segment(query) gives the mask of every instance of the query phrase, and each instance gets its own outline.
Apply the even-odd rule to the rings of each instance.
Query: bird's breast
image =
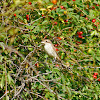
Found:
[[[44,47],[46,52],[51,56],[55,56],[56,54],[52,46],[52,44],[48,44],[50,43],[47,44],[46,43]]]

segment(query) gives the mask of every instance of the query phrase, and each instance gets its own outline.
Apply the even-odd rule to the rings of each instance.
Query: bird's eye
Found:
[[[47,42],[47,41],[46,40],[46,42]]]

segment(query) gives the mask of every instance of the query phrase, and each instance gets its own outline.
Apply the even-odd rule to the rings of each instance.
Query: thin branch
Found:
[[[0,96],[0,100],[4,98],[3,97],[7,95],[7,93],[10,93],[14,91],[14,89],[10,91],[7,91],[1,98]]]
[[[47,99],[43,97],[37,93],[30,92],[30,93],[35,95],[43,99],[44,100],[45,100]]]
[[[23,88],[24,88],[25,84],[26,83],[22,83],[21,87],[20,85],[20,90],[16,93],[15,94],[13,98],[10,100],[12,100],[18,95],[19,95]]]

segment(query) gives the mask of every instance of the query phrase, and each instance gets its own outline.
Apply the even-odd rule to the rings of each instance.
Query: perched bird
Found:
[[[59,60],[60,62],[61,60],[58,56],[57,51],[56,53],[56,49],[52,43],[49,39],[46,39],[42,41],[43,42],[40,42],[44,44],[44,48],[45,50],[48,54],[50,56],[54,57],[54,58]]]
[[[60,61],[61,64],[63,68],[71,69],[70,68],[70,67],[65,65],[61,59],[59,57],[56,51],[56,49],[52,43],[49,39],[46,39],[44,40],[40,43],[44,44],[45,51],[49,54],[48,55],[53,57],[59,61]]]

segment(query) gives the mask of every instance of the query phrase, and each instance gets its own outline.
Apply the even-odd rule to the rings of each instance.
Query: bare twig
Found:
[[[25,84],[26,83],[22,83],[21,87],[20,85],[20,90],[16,93],[15,94],[13,98],[10,100],[12,100],[18,95],[19,95],[23,88],[24,88]]]
[[[8,94],[6,93],[10,93],[14,91],[14,89],[10,91],[7,91],[1,98],[0,96],[0,100],[4,99],[2,98],[4,97]]]

